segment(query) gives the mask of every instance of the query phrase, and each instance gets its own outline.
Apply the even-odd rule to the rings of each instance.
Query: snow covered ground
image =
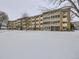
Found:
[[[0,59],[79,59],[79,31],[73,32],[59,32],[43,31],[0,31]]]

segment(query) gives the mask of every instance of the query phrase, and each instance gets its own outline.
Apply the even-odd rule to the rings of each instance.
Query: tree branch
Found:
[[[74,15],[75,13],[75,16],[79,17],[79,15],[75,12],[71,10],[70,10]]]
[[[77,12],[78,14],[79,12],[79,10],[72,0],[68,0],[72,5]]]

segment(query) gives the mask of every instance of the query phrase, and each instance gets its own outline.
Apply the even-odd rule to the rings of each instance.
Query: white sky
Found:
[[[53,4],[53,3],[49,5],[47,4],[49,4],[48,1],[49,0],[0,0],[0,11],[3,11],[7,13],[9,17],[9,20],[16,20],[18,18],[22,17],[23,12],[24,13],[29,13],[27,14],[31,16],[34,15],[38,14],[42,11],[40,11],[40,7],[52,8],[56,8],[58,3],[54,5]],[[67,3],[63,3],[61,6],[61,7],[65,5],[69,5],[68,1]],[[74,17],[74,21],[75,21],[79,20],[78,18],[75,19]]]
[[[34,15],[40,13],[39,8],[39,6],[43,6],[47,5],[47,4],[46,0],[0,0],[0,10],[6,12],[8,15],[10,20],[14,20],[18,18],[19,17],[21,17],[23,13],[28,13],[30,15]]]

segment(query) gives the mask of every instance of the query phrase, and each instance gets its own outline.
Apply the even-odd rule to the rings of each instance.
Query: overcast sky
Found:
[[[52,2],[50,5],[48,2],[48,0],[0,0],[0,11],[3,11],[7,13],[9,17],[9,20],[16,20],[18,18],[22,17],[22,14],[25,13],[26,13],[30,16],[38,14],[41,12],[40,9],[40,7],[52,8],[56,8],[56,7],[58,3],[57,2],[54,6]],[[69,3],[68,2],[66,3],[61,4],[61,6],[68,5]],[[73,20],[76,21],[74,20],[78,20],[78,18],[74,18]]]
[[[40,13],[39,8],[41,6],[46,6],[47,4],[46,0],[0,0],[0,10],[6,12],[8,15],[10,20],[14,20],[22,16],[23,13],[28,13],[30,15],[35,15],[39,13]]]

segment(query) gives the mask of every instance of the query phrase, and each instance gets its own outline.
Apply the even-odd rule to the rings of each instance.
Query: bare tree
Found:
[[[7,27],[8,19],[8,15],[4,12],[0,11],[0,30],[2,26],[3,27]]]
[[[23,13],[22,16],[23,17],[27,17],[29,15],[27,13]]]
[[[76,11],[71,10],[72,14],[73,12],[78,18],[79,16],[79,0],[48,0],[51,4],[53,1],[54,4],[59,1],[59,5],[62,5],[60,4],[66,1],[69,1],[71,5],[71,9],[72,8]],[[76,3],[73,1],[78,1]],[[78,7],[77,5],[78,3]]]

